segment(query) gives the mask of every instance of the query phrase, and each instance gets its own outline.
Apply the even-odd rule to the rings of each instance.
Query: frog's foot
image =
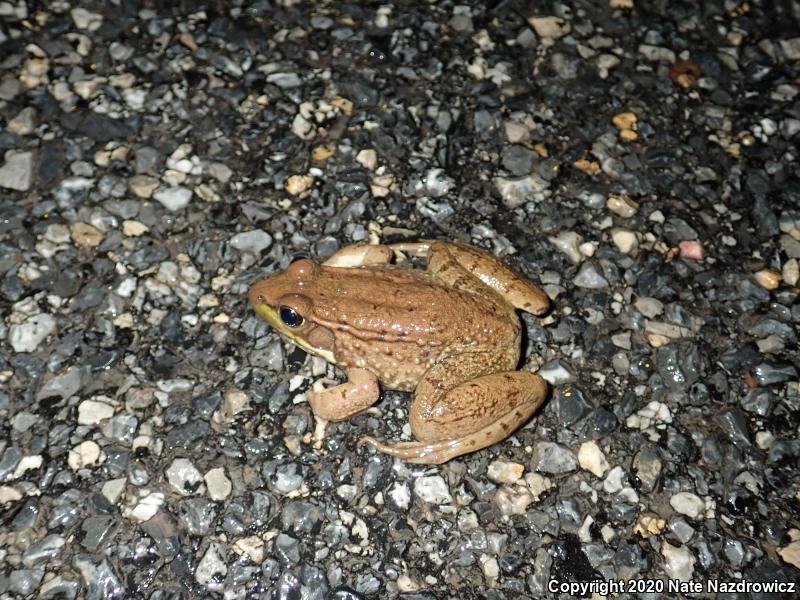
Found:
[[[418,464],[441,464],[461,455],[470,453],[490,446],[506,438],[530,416],[538,405],[531,404],[502,416],[479,430],[457,438],[430,442],[401,442],[393,444],[382,443],[369,436],[363,437],[357,445],[369,444],[381,452],[401,459],[406,462]]]
[[[382,453],[399,458],[406,462],[418,464],[441,464],[458,455],[473,451],[472,448],[459,450],[461,440],[450,440],[430,443],[416,442],[399,442],[392,444],[383,443],[370,436],[364,436],[358,441],[357,446],[369,444]]]
[[[348,381],[332,388],[322,390],[322,381],[316,382],[308,394],[308,401],[315,416],[328,421],[341,421],[356,415],[366,410],[376,402],[380,392],[377,377],[369,371],[359,368],[352,368],[347,371]]]
[[[522,371],[491,374],[471,379],[443,394],[438,389],[437,371],[423,380],[417,388],[410,414],[411,429],[418,442],[387,444],[378,442],[371,438],[364,438],[360,443],[368,443],[380,451],[412,463],[439,464],[458,456],[485,448],[505,439],[530,418],[547,396],[547,383],[539,375]],[[454,368],[451,364],[443,363],[445,369]]]

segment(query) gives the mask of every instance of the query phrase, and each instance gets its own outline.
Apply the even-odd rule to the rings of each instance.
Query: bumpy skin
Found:
[[[546,383],[536,374],[515,371],[520,352],[520,323],[514,307],[541,315],[550,305],[545,294],[494,257],[467,246],[443,242],[422,242],[389,246],[347,246],[320,266],[306,259],[295,262],[286,270],[254,285],[249,295],[257,313],[300,346],[348,370],[348,383],[310,394],[309,401],[315,414],[329,420],[347,419],[371,406],[379,397],[378,383],[388,388],[415,392],[409,419],[416,442],[387,445],[368,437],[361,440],[384,452],[411,462],[436,464],[503,440],[534,413],[546,395]],[[393,256],[401,251],[428,258],[427,271],[413,270],[389,264]],[[280,317],[281,307],[289,308],[302,318],[302,323],[290,328]]]

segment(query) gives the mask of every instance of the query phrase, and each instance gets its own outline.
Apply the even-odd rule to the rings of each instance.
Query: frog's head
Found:
[[[308,259],[300,259],[291,264],[287,270],[273,275],[252,285],[249,292],[249,299],[256,313],[280,333],[310,353],[321,356],[330,362],[334,362],[333,351],[334,339],[331,330],[314,322],[313,309],[320,271],[319,265]]]

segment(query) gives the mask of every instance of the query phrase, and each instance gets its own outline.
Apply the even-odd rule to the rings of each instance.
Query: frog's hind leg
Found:
[[[460,455],[467,454],[492,445],[508,437],[520,426],[528,420],[544,401],[547,393],[547,384],[539,375],[522,371],[513,371],[485,375],[465,382],[444,394],[427,395],[425,390],[418,389],[411,411],[411,425],[414,435],[419,441],[394,444],[381,443],[370,437],[363,438],[358,444],[368,443],[380,451],[411,463],[440,464]],[[434,387],[436,382],[428,382]]]
[[[470,246],[438,241],[430,244],[427,269],[441,280],[455,287],[471,290],[475,289],[476,279],[498,292],[505,300],[516,308],[537,315],[545,314],[551,303],[545,292],[507,266],[498,258]]]

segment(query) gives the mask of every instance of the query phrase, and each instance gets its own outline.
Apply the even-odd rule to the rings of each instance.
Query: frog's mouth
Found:
[[[254,309],[257,314],[282,335],[307,352],[311,354],[320,356],[330,362],[335,362],[334,353],[330,350],[319,348],[312,345],[303,337],[299,333],[308,327],[302,327],[299,329],[287,326],[280,317],[279,311],[264,303],[254,303]]]

